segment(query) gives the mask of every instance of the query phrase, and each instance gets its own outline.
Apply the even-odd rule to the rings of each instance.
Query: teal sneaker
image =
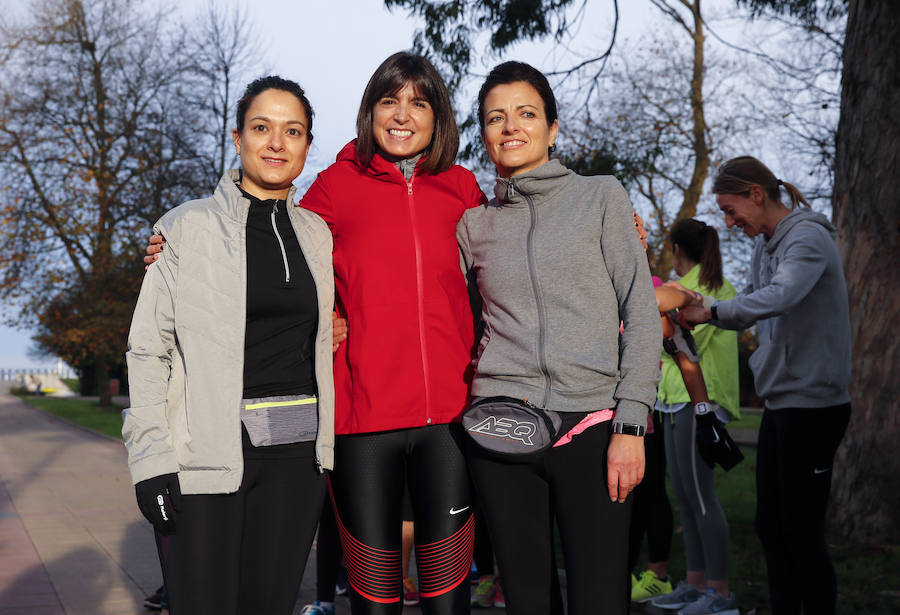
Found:
[[[632,601],[638,603],[644,603],[649,601],[656,597],[673,592],[673,589],[670,580],[664,581],[660,580],[656,573],[648,569],[643,572],[637,583],[632,585],[631,596]]]
[[[656,607],[667,610],[674,610],[681,609],[701,598],[704,593],[685,582],[681,582],[672,592],[651,599],[650,604]]]

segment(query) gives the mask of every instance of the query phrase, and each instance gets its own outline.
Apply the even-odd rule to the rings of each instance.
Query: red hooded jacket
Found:
[[[365,433],[456,421],[466,406],[471,375],[471,353],[474,342],[473,321],[456,241],[456,226],[464,211],[486,201],[472,173],[457,165],[437,175],[415,174],[408,184],[397,166],[376,154],[369,168],[360,168],[353,141],[343,148],[334,164],[319,174],[300,204],[324,218],[334,237],[334,269],[338,308],[348,320],[349,337],[335,353],[335,434]]]

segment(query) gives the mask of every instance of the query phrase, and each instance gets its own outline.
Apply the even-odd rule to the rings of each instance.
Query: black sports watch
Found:
[[[711,316],[711,320],[715,320],[718,321],[718,313],[717,309],[718,305],[718,301],[710,307]]]
[[[636,436],[644,436],[646,431],[646,426],[644,425],[629,423],[623,423],[613,423],[612,428],[612,434],[622,434]]]

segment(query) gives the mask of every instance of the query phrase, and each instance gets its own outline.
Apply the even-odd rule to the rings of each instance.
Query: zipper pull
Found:
[[[412,180],[411,180],[407,182],[408,194],[410,197],[413,193],[412,188]]]

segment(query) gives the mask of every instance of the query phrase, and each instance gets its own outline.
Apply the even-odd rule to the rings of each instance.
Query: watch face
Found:
[[[698,402],[695,406],[695,414],[702,415],[707,413],[711,410],[710,406],[708,402]]]

